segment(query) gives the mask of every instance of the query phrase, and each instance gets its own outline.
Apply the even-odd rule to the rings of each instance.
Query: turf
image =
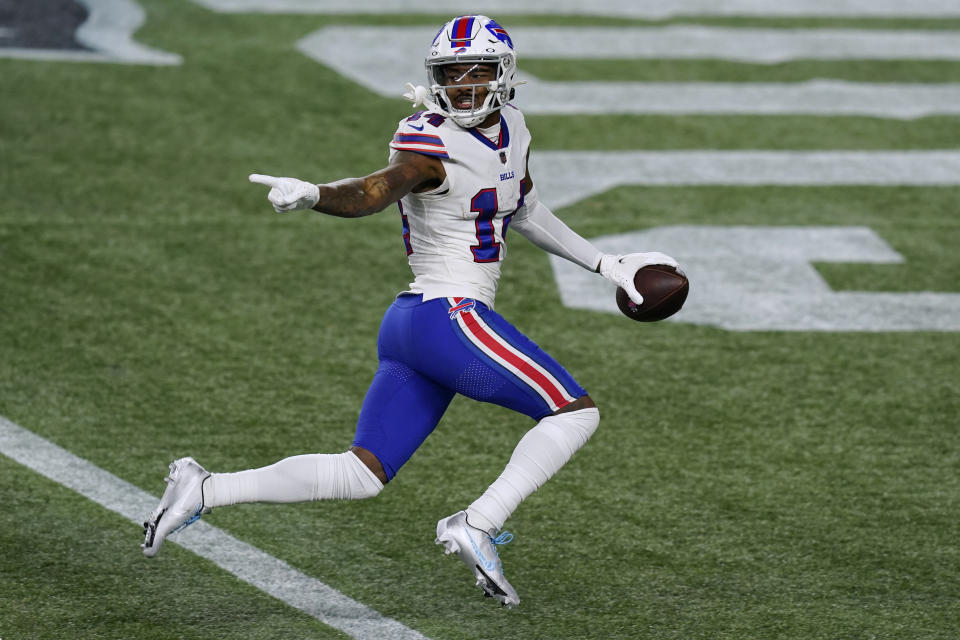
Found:
[[[515,240],[496,307],[571,370],[601,407],[602,428],[572,463],[519,509],[508,525],[518,537],[502,554],[523,604],[503,612],[481,598],[461,567],[432,544],[435,521],[470,502],[497,474],[529,422],[501,409],[457,398],[439,428],[381,496],[371,502],[220,508],[207,520],[431,638],[858,639],[951,639],[960,627],[960,484],[957,418],[960,413],[960,339],[953,333],[738,333],[680,324],[642,327],[616,316],[563,309],[545,254]],[[378,169],[404,102],[382,99],[295,52],[292,42],[326,24],[390,24],[390,17],[216,15],[183,0],[151,1],[139,41],[183,55],[186,64],[171,68],[0,60],[0,414],[152,493],[159,494],[167,461],[189,453],[214,471],[255,467],[294,453],[341,450],[350,443],[360,402],[376,367],[376,331],[382,311],[409,280],[395,209],[356,222],[304,214],[274,215],[246,174],[260,172],[331,180]],[[344,637],[174,545],[153,561],[141,558],[137,526],[0,456],[0,638]],[[587,237],[669,224],[866,225],[905,256],[905,265],[817,265],[834,290],[957,292],[960,271],[957,187],[619,188],[558,213]],[[601,117],[530,117],[538,149],[915,149],[960,147],[960,119],[939,117],[910,121],[849,118]],[[706,20],[704,24],[931,28],[925,21]],[[889,68],[859,63],[846,72],[831,64],[841,78],[882,81]],[[658,64],[658,78],[681,72],[707,78],[715,66]],[[799,65],[764,68],[762,80],[796,81]],[[759,69],[730,65],[721,70],[730,81],[754,79]],[[951,65],[921,65],[930,79],[952,80]],[[438,25],[445,17],[411,15],[405,22]],[[569,23],[528,16],[515,24]],[[598,133],[590,139],[572,134],[585,125]]]

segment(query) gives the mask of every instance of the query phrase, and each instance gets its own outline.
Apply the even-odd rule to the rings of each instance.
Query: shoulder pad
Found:
[[[396,132],[390,144],[391,149],[399,151],[410,151],[441,158],[449,159],[449,155],[439,131],[440,126],[445,122],[446,118],[438,114],[420,111],[414,114],[400,122]]]

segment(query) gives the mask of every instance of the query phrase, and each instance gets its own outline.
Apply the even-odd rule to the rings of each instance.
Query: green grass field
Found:
[[[462,566],[432,543],[437,519],[466,506],[496,477],[530,422],[503,409],[457,398],[435,433],[376,501],[219,509],[204,519],[433,639],[955,639],[960,629],[960,337],[955,333],[739,333],[676,323],[642,326],[621,317],[563,308],[545,253],[515,238],[496,308],[561,361],[590,392],[603,413],[599,432],[568,466],[520,508],[507,524],[517,538],[501,555],[523,603],[515,610],[499,610],[475,588]],[[328,24],[440,24],[450,16],[270,16],[213,14],[185,0],[140,0],[150,17],[136,39],[185,58],[175,67],[0,60],[0,415],[159,497],[168,461],[189,454],[216,472],[259,466],[296,453],[340,451],[350,444],[361,400],[376,367],[376,331],[384,308],[409,281],[395,208],[354,222],[306,213],[277,216],[247,176],[252,171],[327,181],[378,170],[406,102],[380,98],[295,51],[294,41]],[[153,561],[142,558],[140,527],[0,455],[0,639],[341,638],[346,636],[171,543]],[[818,269],[835,290],[960,292],[960,187],[623,187],[557,212],[587,238],[668,224],[865,225],[907,258],[903,265],[823,264]],[[845,117],[529,116],[538,149],[960,149],[960,118],[940,117],[906,121]],[[859,81],[956,81],[958,63],[793,64],[770,67],[687,62],[623,65],[626,80],[796,81],[825,75]],[[960,21],[823,21],[853,27],[960,27]],[[817,20],[750,20],[745,25],[812,26]],[[530,69],[557,79],[563,70],[540,59]],[[502,18],[504,26],[548,23],[544,17]],[[589,148],[572,131],[595,127]]]

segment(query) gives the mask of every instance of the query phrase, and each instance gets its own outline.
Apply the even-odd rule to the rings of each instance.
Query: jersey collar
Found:
[[[491,149],[496,151],[506,148],[509,144],[509,130],[507,126],[506,119],[500,114],[500,133],[496,144],[480,133],[475,127],[467,130],[472,136]]]

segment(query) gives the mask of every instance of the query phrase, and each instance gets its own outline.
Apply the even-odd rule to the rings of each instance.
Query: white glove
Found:
[[[646,253],[634,253],[619,256],[607,253],[600,258],[599,271],[602,276],[625,290],[631,300],[639,306],[643,303],[643,297],[636,289],[634,283],[634,276],[641,267],[652,265],[662,265],[674,267],[679,273],[684,274],[676,260],[665,254],[657,252],[650,252]]]
[[[261,184],[271,187],[267,197],[273,205],[276,212],[281,213],[299,209],[311,209],[319,200],[319,190],[318,185],[288,177],[276,177],[252,173],[249,177],[250,182]]]

